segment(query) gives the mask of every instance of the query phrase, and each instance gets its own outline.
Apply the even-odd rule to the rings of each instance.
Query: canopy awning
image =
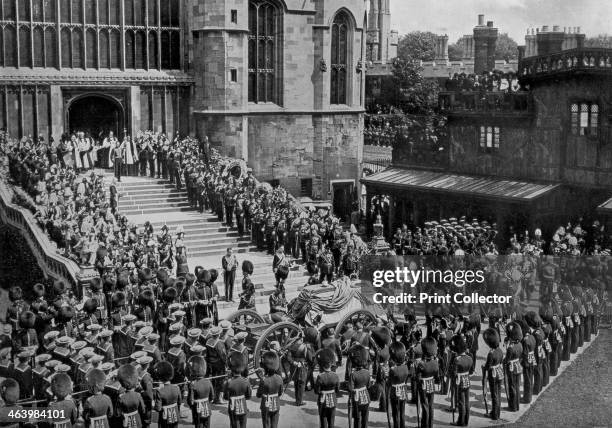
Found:
[[[499,199],[514,202],[531,202],[550,192],[560,185],[556,184],[528,182],[524,181],[517,181],[494,178],[454,174],[445,172],[397,168],[390,168],[361,179],[362,184],[386,188],[439,192],[491,199]]]
[[[604,214],[612,215],[612,198],[611,198],[606,201],[600,205],[598,206],[597,211]]]

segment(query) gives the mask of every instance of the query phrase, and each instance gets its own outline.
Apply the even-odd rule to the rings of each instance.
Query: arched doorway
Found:
[[[75,100],[69,105],[68,112],[68,129],[70,133],[82,131],[88,133],[92,137],[96,139],[103,139],[111,130],[116,136],[120,136],[124,126],[124,115],[122,106],[116,101],[108,97],[97,95],[86,95]]]

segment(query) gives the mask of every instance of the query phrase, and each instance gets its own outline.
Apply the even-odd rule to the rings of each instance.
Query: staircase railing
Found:
[[[1,221],[17,230],[26,240],[32,252],[44,274],[56,280],[61,280],[70,285],[77,295],[81,298],[83,285],[99,275],[93,268],[82,268],[75,262],[56,253],[56,247],[38,226],[31,212],[12,203],[12,193],[5,182],[0,180],[0,217]]]

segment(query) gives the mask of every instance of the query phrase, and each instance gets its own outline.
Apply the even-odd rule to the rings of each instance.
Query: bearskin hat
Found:
[[[242,270],[244,274],[247,274],[252,275],[254,271],[254,267],[252,262],[248,260],[244,260],[242,264]]]
[[[157,279],[160,283],[164,283],[167,278],[168,278],[169,274],[167,270],[165,269],[159,269],[156,275]]]
[[[89,286],[92,291],[98,291],[102,289],[102,281],[100,278],[96,277],[91,279],[90,284]]]
[[[1,397],[7,406],[15,404],[19,400],[20,394],[20,390],[19,383],[15,380],[11,378],[6,378],[0,385]]]
[[[163,288],[164,290],[173,286],[175,281],[176,280],[172,277],[168,277],[163,283]]]
[[[134,389],[139,384],[137,370],[133,365],[129,364],[125,364],[118,368],[117,374],[117,378],[121,385],[127,390]]]
[[[95,313],[98,307],[99,303],[97,299],[95,298],[89,298],[91,299],[86,300],[83,306],[83,310],[88,314],[92,314]]]
[[[91,369],[87,375],[87,384],[90,391],[94,393],[103,391],[105,387],[106,381],[106,376],[103,370],[97,369]]]
[[[487,328],[483,333],[483,338],[486,344],[491,348],[498,348],[500,343],[500,338],[499,334],[497,330],[493,328]]]
[[[48,305],[46,301],[36,301],[32,303],[31,308],[35,311],[39,312],[43,312],[47,311],[48,307]]]
[[[165,289],[163,293],[163,300],[168,303],[172,303],[176,298],[178,293],[176,289],[177,288],[170,287],[166,289]]]
[[[466,322],[468,328],[473,328],[477,330],[480,330],[481,322],[481,317],[479,313],[474,313],[470,314]]]
[[[115,288],[116,282],[116,278],[114,274],[112,275],[104,275],[102,281],[104,290],[111,290]]]
[[[427,337],[421,341],[421,345],[423,353],[423,357],[425,358],[429,357],[429,358],[433,357],[437,355],[437,348],[438,348],[436,340],[431,337]]]
[[[152,272],[150,268],[143,268],[145,269],[140,269],[138,272],[139,282],[142,284],[152,280],[153,276]]]
[[[130,281],[129,282],[130,273],[128,270],[124,269],[124,270],[119,271],[117,275],[117,280],[116,285],[117,287],[122,289],[128,286]]]
[[[266,372],[275,372],[279,369],[280,365],[279,357],[276,352],[272,351],[268,351],[263,354],[262,359],[261,365]]]
[[[547,324],[549,323],[542,325],[542,330],[545,336],[546,337],[547,337],[551,334],[553,329],[551,324]]]
[[[178,290],[184,290],[185,286],[185,281],[182,279],[180,278],[175,280],[173,286],[177,291],[178,293]]]
[[[203,270],[205,269],[201,266],[196,266],[194,270],[194,274],[197,279],[199,277],[199,273]]]
[[[58,373],[52,377],[51,384],[51,390],[58,400],[61,400],[72,393],[73,385],[72,381],[69,375],[65,373]]]
[[[155,299],[155,298],[154,294],[152,290],[148,288],[146,288],[139,294],[138,299],[138,304],[142,306],[149,306],[152,308],[154,307]]]
[[[534,311],[530,311],[525,315],[524,319],[528,326],[535,329],[540,328],[542,324],[542,320],[538,314]]]
[[[200,270],[197,276],[198,283],[209,284],[211,280],[211,276],[209,271],[204,269],[203,269],[201,270]]]
[[[10,301],[16,301],[22,299],[22,291],[21,287],[17,286],[14,286],[9,289],[9,297]]]
[[[196,278],[194,274],[190,273],[187,273],[185,276],[185,283],[187,287],[188,287],[192,286],[195,282]]]
[[[36,318],[34,313],[30,311],[25,311],[20,314],[19,321],[19,326],[24,329],[29,329],[34,328],[35,320]]]
[[[126,300],[125,293],[118,291],[112,297],[112,306],[115,308],[123,306],[126,304]]]
[[[510,322],[506,327],[506,335],[511,339],[509,340],[518,341],[522,340],[523,336],[523,333],[522,328],[520,324],[516,322]]]
[[[70,320],[75,316],[75,309],[69,306],[63,306],[60,308],[59,315],[60,321],[65,322],[66,322]]]
[[[406,349],[403,343],[399,342],[393,342],[390,346],[390,358],[395,364],[400,365],[405,362],[406,354]]]
[[[560,322],[559,318],[556,317],[552,319],[551,324],[551,328],[554,330],[556,330],[560,328]]]
[[[566,302],[565,304],[564,302],[562,309],[563,315],[564,317],[568,317],[571,316],[573,308],[573,306],[571,302]]]
[[[228,361],[228,365],[230,369],[233,373],[241,373],[245,370],[246,366],[245,358],[243,354],[235,352],[229,355]]]
[[[217,279],[219,275],[217,269],[211,269],[209,270],[210,276],[210,282],[211,284],[215,282]]]
[[[376,326],[371,329],[371,336],[375,343],[381,348],[387,345],[391,344],[392,336],[390,331],[388,327],[384,326]]]
[[[318,273],[318,267],[316,263],[314,261],[310,260],[309,260],[306,265],[306,269],[309,275],[314,275]]]
[[[543,321],[549,323],[552,321],[554,313],[551,306],[544,306],[540,308],[540,316]]]
[[[188,365],[187,365],[189,376],[193,378],[204,377],[206,373],[207,367],[205,358],[201,356],[197,355],[198,356],[192,356],[188,361]]]
[[[317,362],[322,369],[329,368],[330,368],[334,361],[334,354],[332,350],[328,348],[322,348],[317,354]]]
[[[519,319],[521,320],[516,320],[516,323],[520,325],[523,335],[531,330],[530,329],[530,328],[526,321],[523,319]]]
[[[44,285],[40,283],[38,283],[33,286],[34,293],[37,297],[41,297],[45,296],[46,290]]]
[[[313,327],[308,327],[303,330],[304,332],[304,342],[310,344],[315,345],[318,343],[319,335],[319,330]]]
[[[349,356],[350,360],[354,367],[359,368],[364,368],[368,366],[369,360],[369,350],[362,345],[358,344],[354,346],[349,350]]]
[[[156,379],[162,382],[167,382],[171,381],[174,376],[174,368],[172,364],[166,361],[162,361],[155,364],[154,371]]]
[[[572,306],[573,313],[579,313],[580,311],[580,300],[577,298],[571,302]]]
[[[64,282],[60,280],[56,280],[53,285],[53,291],[57,294],[61,294],[65,292],[66,288],[66,286]]]
[[[276,275],[279,280],[285,280],[288,278],[289,272],[289,266],[285,265],[280,265],[277,270]]]

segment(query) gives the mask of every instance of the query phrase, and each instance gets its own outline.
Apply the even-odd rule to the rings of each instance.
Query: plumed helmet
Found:
[[[242,264],[242,270],[244,274],[249,274],[249,275],[253,274],[254,270],[254,267],[252,262],[248,260],[244,260]]]
[[[45,296],[46,290],[44,285],[40,283],[38,283],[33,286],[34,293],[37,297],[41,297]]]
[[[62,306],[60,309],[59,313],[59,317],[61,322],[66,322],[70,320],[75,316],[75,309],[69,306]]]
[[[354,367],[359,368],[364,368],[368,366],[369,360],[369,352],[367,348],[360,344],[353,346],[349,351],[349,356],[350,360]]]
[[[211,269],[209,270],[210,276],[210,283],[214,283],[217,279],[219,275],[217,269]]]
[[[30,311],[25,311],[20,314],[19,321],[19,326],[23,329],[30,329],[34,327],[35,321],[36,318],[34,313]]]
[[[317,361],[320,367],[325,368],[327,368],[332,367],[331,366],[334,361],[334,354],[332,350],[328,348],[322,348],[317,354]]]
[[[22,291],[21,287],[17,286],[14,286],[9,289],[9,297],[10,301],[16,301],[22,299]]]
[[[483,338],[486,344],[491,348],[498,348],[500,343],[500,338],[499,334],[497,330],[493,328],[487,328],[483,333]]]
[[[198,356],[192,356],[188,361],[188,366],[187,364],[188,372],[189,376],[193,378],[204,377],[206,373],[207,367],[205,358],[201,356],[197,355]]]
[[[174,282],[173,287],[177,290],[183,290],[185,287],[185,281],[182,279],[176,279]]]
[[[437,355],[437,343],[435,339],[431,337],[427,337],[421,341],[421,345],[423,353],[423,357],[425,358],[429,358],[433,357]]]
[[[273,351],[268,351],[263,354],[262,359],[261,365],[266,372],[275,372],[279,369],[280,365],[279,358],[277,353]]]
[[[98,369],[91,369],[87,375],[87,381],[88,387],[91,392],[102,392],[106,384],[106,375],[102,370]]]
[[[102,282],[101,278],[97,277],[93,278],[92,278],[89,285],[91,290],[94,291],[98,291],[102,289]]]
[[[376,326],[371,329],[371,336],[375,343],[381,348],[387,345],[391,344],[392,335],[389,329],[385,326]]]
[[[72,381],[69,375],[65,373],[57,373],[52,377],[51,384],[51,390],[58,399],[62,399],[71,394],[73,386]]]
[[[522,340],[523,336],[523,334],[522,329],[520,324],[516,322],[510,322],[506,327],[506,333],[509,338],[514,341],[518,341]]]
[[[124,292],[119,291],[112,295],[112,306],[115,308],[123,306],[126,304],[126,297]]]
[[[530,311],[525,314],[524,319],[528,326],[534,329],[540,328],[542,324],[542,320],[538,314],[534,311]]]
[[[174,376],[174,367],[170,362],[166,361],[161,361],[156,364],[154,368],[155,377],[158,381],[163,382],[167,382],[171,381]]]
[[[203,269],[199,271],[197,276],[198,282],[206,284],[210,283],[210,278],[211,280],[210,272],[207,270]]]
[[[177,294],[177,290],[173,287],[168,287],[170,288],[165,289],[163,293],[163,300],[168,303],[172,303],[176,298],[178,293]]]
[[[127,390],[134,389],[139,384],[137,371],[135,366],[131,364],[124,364],[118,369],[117,374],[117,378],[121,385]]]
[[[405,363],[406,353],[406,349],[403,343],[399,342],[393,342],[390,346],[390,357],[392,361],[399,365]]]
[[[201,271],[205,269],[203,267],[198,265],[199,266],[196,266],[194,270],[194,275],[195,273],[196,278],[200,278],[199,277],[200,270]]]
[[[229,356],[228,360],[228,365],[230,369],[233,373],[241,373],[245,370],[246,366],[245,358],[243,354],[234,352]]]
[[[99,303],[97,299],[95,298],[90,298],[84,302],[83,308],[84,312],[88,314],[92,314],[95,313],[98,307]]]

